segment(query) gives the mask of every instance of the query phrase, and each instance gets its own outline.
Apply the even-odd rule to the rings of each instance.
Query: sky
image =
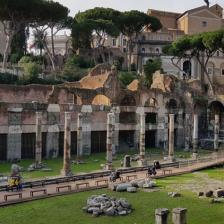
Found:
[[[204,1],[202,0],[55,0],[66,6],[70,9],[70,15],[73,16],[79,11],[84,11],[84,10],[96,7],[108,7],[116,9],[121,11],[136,10],[147,12],[148,8],[166,11],[179,12],[181,13],[187,10],[204,5],[205,5]],[[216,4],[220,4],[224,9],[224,0],[210,0],[211,5]]]

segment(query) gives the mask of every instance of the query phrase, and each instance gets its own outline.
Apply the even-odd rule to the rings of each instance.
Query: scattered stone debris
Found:
[[[117,198],[107,196],[106,194],[101,194],[103,195],[94,195],[88,198],[87,201],[87,206],[82,208],[83,210],[84,211],[91,214],[95,217],[96,217],[100,215],[113,216],[122,216],[130,214],[132,211],[132,207],[130,203],[125,199],[124,198],[116,199]]]
[[[108,188],[113,191],[122,192],[126,191],[129,192],[134,193],[132,192],[137,192],[137,188],[150,189],[154,189],[152,188],[156,187],[156,182],[148,179],[141,179],[139,180],[132,180],[131,182],[127,183],[111,183],[110,181]]]
[[[42,171],[47,172],[51,172],[52,170],[52,169],[47,167],[47,164],[41,163],[38,164],[34,163],[30,165],[27,169],[28,172],[31,172],[39,170]]]
[[[210,191],[205,192],[205,196],[208,197],[212,197],[213,195],[213,191],[209,190]]]
[[[176,197],[181,197],[181,194],[177,192],[168,192],[168,196],[175,198]]]
[[[198,197],[200,197],[204,196],[204,192],[199,192],[198,195]]]
[[[133,155],[131,156],[131,160],[132,162],[136,162],[136,161],[140,160],[140,155],[138,154]]]
[[[218,198],[220,197],[224,197],[224,189],[218,189],[214,191],[214,196]]]

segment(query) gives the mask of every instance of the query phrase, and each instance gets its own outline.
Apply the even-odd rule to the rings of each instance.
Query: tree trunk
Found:
[[[128,46],[127,59],[128,71],[131,71],[131,49],[132,49],[131,45],[131,41],[129,38],[128,42]]]
[[[52,55],[54,59],[55,57],[55,53],[54,40],[54,35],[53,28],[51,28],[51,39],[52,51]]]
[[[207,65],[207,62],[206,64],[202,63],[204,62],[204,58],[202,62],[201,63],[200,59],[197,59],[200,65],[201,65],[202,71],[202,75],[204,76],[205,75],[208,81],[208,84],[210,88],[212,95],[215,95],[214,87],[213,86],[211,80],[207,71],[207,67],[206,69]],[[202,82],[204,85],[204,79],[203,77],[203,82]]]
[[[53,57],[48,47],[47,48],[47,43],[44,43],[44,41],[42,41],[43,43],[43,45],[48,55],[52,65],[52,70],[55,71],[56,70],[55,66],[55,62]]]
[[[7,67],[7,63],[9,55],[11,49],[10,49],[14,33],[13,32],[9,34],[6,36],[6,43],[4,52],[3,61],[2,68],[5,70]]]

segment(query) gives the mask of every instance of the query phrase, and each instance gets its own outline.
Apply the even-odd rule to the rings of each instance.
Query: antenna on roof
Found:
[[[210,4],[209,0],[204,0],[204,1],[206,4],[208,8]]]

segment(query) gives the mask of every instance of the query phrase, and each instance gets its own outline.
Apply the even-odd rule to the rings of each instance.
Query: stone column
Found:
[[[116,107],[113,107],[112,110],[115,116],[115,120],[114,133],[114,148],[113,150],[115,155],[119,150],[119,128],[120,122],[119,124],[120,109],[117,105]]]
[[[106,168],[107,170],[111,170],[112,168],[112,163],[113,155],[112,151],[113,141],[113,137],[114,121],[114,114],[112,113],[108,113],[107,116],[107,147],[106,164]]]
[[[141,114],[140,115],[140,162],[139,160],[140,164],[138,165],[142,166],[145,166],[146,165],[145,156],[145,113]]]
[[[217,151],[218,151],[219,143],[219,114],[215,114],[215,118],[214,131],[214,150]]]
[[[70,129],[71,123],[71,113],[69,112],[65,112],[65,117],[64,134],[64,153],[63,164],[63,168],[61,172],[61,174],[65,176],[69,176],[72,175],[71,168],[71,163],[70,159],[71,155],[71,127]]]
[[[169,210],[165,208],[159,208],[161,209],[156,209],[155,212],[155,224],[168,224],[168,218]]]
[[[173,224],[187,224],[186,213],[187,215],[187,209],[185,208],[174,208],[172,211],[172,220]]]
[[[41,165],[42,159],[42,133],[41,129],[42,117],[42,113],[40,112],[36,112],[36,137],[35,154],[35,163],[37,167],[40,163]]]
[[[189,151],[190,147],[190,114],[186,114],[185,117],[185,128],[184,126],[185,134],[185,151]]]
[[[174,161],[174,121],[175,115],[173,114],[169,114],[169,153],[168,157],[170,161]]]
[[[83,150],[82,135],[82,123],[83,117],[82,113],[80,113],[78,114],[77,125],[77,162],[78,162],[82,159],[83,155]]]
[[[168,120],[168,114],[165,114],[164,117],[164,150],[167,151],[168,151],[168,122],[169,118]]]
[[[197,156],[198,150],[197,152],[198,148],[198,114],[194,114],[194,119],[193,134],[193,158],[196,158]]]

